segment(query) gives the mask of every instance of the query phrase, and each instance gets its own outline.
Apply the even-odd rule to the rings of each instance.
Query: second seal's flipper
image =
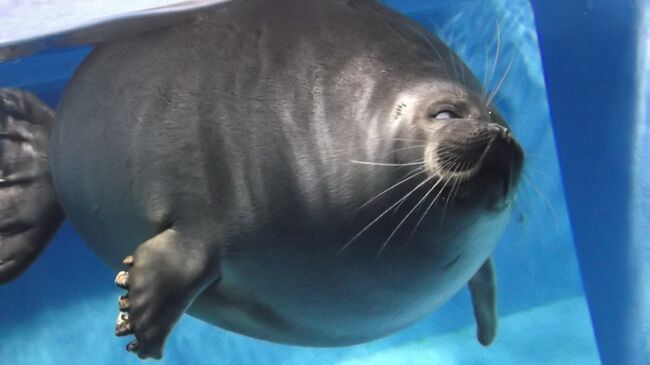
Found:
[[[26,92],[14,89],[0,89],[0,283],[8,282],[18,276],[40,253],[63,220],[63,212],[57,201],[50,173],[48,154],[50,132],[53,121],[53,112],[43,103],[34,96]]]
[[[496,288],[494,271],[492,262],[489,257],[475,275],[470,280],[468,283],[471,295],[475,318],[477,325],[477,336],[478,340],[482,345],[486,346],[490,345],[496,336],[497,324],[496,297]]]

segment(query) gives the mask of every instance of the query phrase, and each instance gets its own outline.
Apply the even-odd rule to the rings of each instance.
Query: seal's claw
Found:
[[[128,289],[127,284],[129,273],[125,271],[120,271],[116,276],[115,280],[115,284],[119,287],[124,289]]]
[[[130,256],[125,257],[122,262],[124,265],[131,266],[133,265],[134,259],[132,255],[128,255]]]
[[[133,327],[131,323],[128,319],[128,315],[124,312],[120,312],[118,315],[116,322],[115,333],[116,336],[125,336],[133,333]]]
[[[126,296],[120,296],[118,300],[120,311],[124,312],[129,310],[130,308],[130,304],[128,299],[128,295],[124,295]]]
[[[127,351],[132,352],[137,352],[138,350],[138,341],[136,340],[134,340],[127,344],[126,349]]]

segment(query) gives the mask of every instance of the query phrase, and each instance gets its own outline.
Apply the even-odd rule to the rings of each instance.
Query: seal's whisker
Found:
[[[433,204],[437,198],[438,197],[435,197],[433,203],[429,205],[425,211],[421,216],[416,223],[416,224],[409,235],[409,236],[407,240],[407,245],[411,240],[420,224],[423,220]],[[435,183],[434,188],[444,179],[441,178]],[[437,170],[436,173],[444,168],[450,167],[448,166],[448,164],[447,164]],[[461,158],[457,158],[455,161],[449,162],[452,164],[457,162]],[[437,195],[438,196],[441,194],[444,189],[444,185],[440,191]]]
[[[445,188],[450,180],[449,179],[445,179],[444,178],[445,182],[442,187],[439,191],[438,193],[433,199],[423,214],[420,219],[416,224],[416,229],[418,225],[419,225],[426,215],[431,208],[436,202],[443,192]]]
[[[462,179],[455,179],[442,211],[441,221],[441,225],[443,224],[446,214],[449,202],[450,204],[450,200],[452,205],[449,208],[453,207],[453,201],[456,194],[460,188],[461,182],[462,184]],[[455,173],[465,170],[470,161],[466,155],[465,158],[459,167],[453,172]]]
[[[427,168],[424,166],[420,166],[416,168],[415,168],[412,170],[401,176],[400,177],[398,180],[406,177],[413,174],[418,173]]]
[[[487,97],[487,93],[488,85],[487,86],[488,78],[488,69],[489,65],[488,60],[489,60],[488,51],[488,45],[486,44],[484,48],[484,64],[482,85],[483,85],[481,96],[481,99],[485,101]]]
[[[414,142],[422,142],[427,143],[427,141],[422,139],[416,139],[398,138],[391,138],[391,140],[399,141]]]
[[[509,75],[512,68],[514,61],[514,57],[509,63],[503,75],[491,93],[486,102],[486,105],[490,105],[502,86]]]
[[[435,52],[439,59],[443,64],[445,63],[441,55],[437,49],[426,35],[421,32],[417,27],[411,24],[406,24],[407,27],[411,30],[429,45],[430,48]],[[375,11],[374,13],[377,15],[386,19],[390,19],[388,17],[383,14],[380,13]]]
[[[374,137],[372,138],[372,142],[381,143],[379,142],[389,141],[410,142],[414,142],[419,144],[417,145],[425,145],[429,142],[427,140],[419,139],[397,138],[391,136],[387,136],[385,137]],[[364,152],[366,148],[367,147],[363,144],[359,144],[355,146],[354,145],[353,150],[355,152]]]
[[[459,74],[457,65],[456,58],[450,48],[448,48],[447,51],[448,52],[451,64],[452,71],[454,75],[455,76]]]
[[[451,152],[453,153],[450,153],[453,158],[449,160],[444,161],[441,165],[441,169],[443,169],[447,170],[451,169],[455,166],[461,161],[462,157],[457,155],[459,154]],[[452,149],[448,149],[442,148],[437,151],[438,156],[439,155],[443,152],[448,152]]]
[[[454,191],[457,186],[460,186],[460,183],[462,179],[456,178],[455,178],[449,191],[449,193],[446,198],[445,201],[443,208],[442,215],[443,218],[440,220],[444,220],[444,216],[445,214],[450,201],[451,200],[453,199]],[[455,168],[453,172],[456,173],[462,170],[466,164],[466,162],[463,162]]]
[[[525,174],[532,181],[540,182],[538,180],[543,180],[541,185],[552,183],[555,179],[549,174],[547,170],[538,167],[531,163],[531,164],[526,165],[524,169],[522,170],[522,174]],[[534,180],[532,174],[536,175]],[[525,157],[528,158],[528,155]]]
[[[465,144],[463,147],[468,149],[477,145],[482,145],[486,142],[495,138],[495,136],[491,135],[487,135],[485,136],[477,137],[470,140],[464,140],[463,143]],[[456,146],[448,146],[444,145],[440,146],[436,149],[437,153],[443,153],[450,152],[454,154],[458,153],[458,150]]]
[[[464,65],[461,60],[460,65],[461,86],[467,86],[467,82],[465,73],[465,69]],[[459,38],[456,31],[455,33],[452,26],[452,32],[448,43],[451,44],[456,43]],[[454,16],[451,21],[446,24],[451,24],[458,23],[462,16],[462,12],[460,12]],[[438,34],[442,34],[443,32],[438,26]],[[455,76],[458,76],[458,72],[459,71],[455,70]],[[452,54],[451,48],[449,48],[449,53]]]
[[[436,174],[437,174],[443,171],[448,170],[454,166],[460,161],[460,157],[456,156],[452,156],[454,157],[450,160],[443,161],[442,163],[439,163],[438,167],[431,173]],[[441,176],[440,176],[441,179],[445,177]]]
[[[404,223],[411,215],[434,190],[441,180],[438,180],[427,192],[404,217],[383,243],[376,255],[379,256],[384,249],[388,244],[389,242],[399,229]]]
[[[555,157],[542,154],[537,154],[530,152],[526,152],[525,158],[530,163],[525,166],[525,169],[537,172],[542,172],[546,171],[546,169],[542,169],[538,166],[538,162],[542,160],[543,159],[550,159],[556,161]]]
[[[419,161],[407,163],[384,163],[380,162],[368,161],[350,160],[351,163],[365,165],[377,166],[398,167],[411,166],[420,165],[424,165],[424,159],[421,160],[423,161]]]
[[[451,62],[451,67],[453,72],[453,76],[456,77],[460,76],[461,85],[467,86],[464,64],[456,57],[451,48],[447,49]],[[438,26],[431,16],[427,17],[429,22],[433,25],[436,30],[435,34],[436,33],[440,35],[446,32]],[[460,38],[452,32],[453,33],[447,33],[448,36],[446,41],[449,45],[455,43],[457,38]],[[458,22],[461,16],[461,13],[457,13],[447,24],[452,24]],[[439,59],[444,63],[441,57],[439,55]],[[460,66],[457,64],[460,63]]]
[[[409,28],[415,32],[420,38],[424,40],[435,53],[439,59],[444,65],[446,63],[445,62],[442,56],[438,50],[433,44],[429,38],[425,35],[417,28],[414,26],[409,25]]]
[[[420,145],[416,145],[404,147],[397,149],[396,149],[381,156],[380,155],[380,159],[382,159],[391,155],[392,154],[402,151],[412,149],[419,148],[423,148],[427,146],[427,144],[418,144]]]
[[[452,179],[445,179],[445,182],[442,187],[438,194],[436,195],[431,203],[431,205],[435,204],[436,202],[441,196],[448,184]]]
[[[451,178],[457,174],[470,174],[475,168],[476,163],[482,159],[482,156],[477,158],[472,156],[464,155],[462,159],[456,156],[458,153],[450,149],[451,150],[440,149],[438,152],[438,161],[443,160],[443,168],[452,171],[448,171],[448,174]],[[452,160],[446,161],[447,158],[451,158]]]
[[[527,184],[521,184],[525,186],[529,185],[538,195],[551,212],[556,229],[557,232],[560,228],[559,218],[555,209],[551,202],[541,190],[534,184],[534,180],[524,171],[522,171],[521,177],[526,180]]]
[[[431,176],[435,176],[442,172],[443,171],[448,169],[456,164],[459,160],[458,156],[455,160],[447,161],[443,162],[442,164],[432,171],[431,172]],[[403,201],[394,209],[393,214],[394,214],[399,210],[401,206],[405,201]]]
[[[446,219],[447,210],[452,208],[449,205],[451,200],[452,200],[455,193],[454,192],[455,188],[460,186],[459,183],[460,179],[454,179],[454,182],[453,182],[445,201],[443,207],[441,214],[440,223],[441,227],[444,223],[445,217]]]
[[[413,174],[413,171],[405,175],[407,176],[410,174],[412,174],[411,176],[404,178],[378,194],[373,197],[365,203],[356,209],[359,210],[365,207],[382,196],[384,195],[391,190],[408,181],[424,173],[426,173],[426,169],[422,166],[415,170],[415,171],[419,171],[417,173]]]
[[[492,105],[498,105],[504,98],[504,94],[500,94],[498,97],[497,96],[493,102],[492,100]],[[508,72],[510,72],[509,70]]]
[[[492,83],[493,78],[496,72],[496,70],[499,60],[501,49],[501,33],[500,24],[498,20],[496,22],[496,45],[495,56],[491,71],[488,76],[488,83],[483,87],[487,90]]]
[[[360,231],[345,244],[336,254],[341,254],[345,249],[357,239],[372,226],[396,206],[413,194],[417,190],[431,180],[434,176],[430,176],[419,184],[403,197],[389,207],[380,214]]]
[[[440,166],[432,171],[431,172],[431,176],[435,176],[448,167],[447,166],[443,164],[444,165]],[[393,215],[397,212],[398,212],[402,205],[403,203],[404,205],[405,200],[398,205],[397,205],[393,211],[392,215]]]
[[[441,215],[440,224],[442,225],[444,221],[446,214],[449,202],[452,198],[454,189],[457,184],[459,186],[461,179],[455,178],[450,189],[444,204]],[[467,162],[468,157],[464,156],[463,160],[459,159],[460,164],[455,164],[455,167],[452,172],[452,176],[460,171],[464,169]]]
[[[461,83],[463,86],[467,86],[466,75],[466,71],[464,65],[461,65]]]
[[[407,242],[407,245],[409,241],[410,242],[413,237],[413,236],[422,222],[433,205],[433,204],[437,198],[442,192],[444,190],[447,183],[445,183],[431,203],[424,212],[411,231],[411,235],[410,233]],[[461,159],[458,156],[455,160],[451,161],[446,164],[443,165],[438,171],[442,170],[444,168],[448,168],[450,164],[451,165],[452,165],[456,163]],[[437,181],[435,186],[437,186],[439,182],[443,180],[442,178]]]
[[[464,142],[468,142],[474,144],[483,142],[494,137],[493,135],[484,133],[478,136],[474,137],[467,137],[467,132],[462,130],[450,130],[446,132],[451,136],[456,136],[463,137]],[[426,126],[421,127],[426,130],[429,130],[435,133],[436,129],[434,127]]]

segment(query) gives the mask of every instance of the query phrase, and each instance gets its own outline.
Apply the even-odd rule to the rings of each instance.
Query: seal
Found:
[[[391,334],[430,313],[468,283],[471,291],[479,341],[487,346],[494,338],[497,326],[494,275],[490,255],[508,218],[523,162],[522,150],[472,73],[444,43],[411,21],[370,0],[240,0],[206,10],[192,21],[98,44],[71,79],[57,112],[51,137],[50,166],[57,199],[71,223],[95,253],[117,271],[116,284],[128,291],[120,298],[116,334],[136,336],[126,348],[141,357],[161,358],[165,339],[183,312],[229,330],[269,341],[310,346],[340,346],[364,342]],[[30,241],[32,245],[44,245],[44,239]],[[0,199],[6,199],[8,190],[0,190]]]

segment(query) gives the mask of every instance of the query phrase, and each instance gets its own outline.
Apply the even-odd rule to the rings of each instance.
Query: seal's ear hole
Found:
[[[429,118],[433,120],[443,120],[458,119],[461,117],[455,112],[451,110],[441,110],[430,114]]]

